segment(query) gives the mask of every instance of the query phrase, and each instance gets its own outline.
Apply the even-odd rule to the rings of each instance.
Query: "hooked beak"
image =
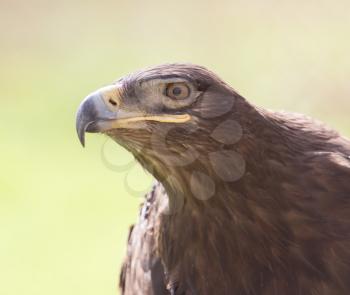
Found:
[[[111,120],[116,118],[115,114],[107,109],[99,92],[95,92],[84,99],[79,108],[76,117],[76,128],[78,136],[82,146],[85,146],[85,132],[100,132],[98,125],[100,120],[106,120],[110,119]]]
[[[121,99],[120,91],[120,86],[116,85],[112,85],[103,88],[89,95],[83,100],[78,109],[76,117],[76,128],[78,136],[82,146],[85,146],[85,133],[87,132],[91,133],[104,132],[114,129],[121,128],[132,128],[135,123],[145,121],[152,121],[174,123],[184,123],[190,120],[191,118],[190,114],[154,115],[145,115],[144,113],[138,112],[127,111],[119,107]]]

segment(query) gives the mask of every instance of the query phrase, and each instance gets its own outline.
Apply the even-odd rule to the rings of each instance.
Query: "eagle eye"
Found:
[[[166,96],[167,96],[173,99],[184,99],[188,97],[190,93],[190,90],[188,86],[184,83],[171,83],[167,85],[166,90]]]

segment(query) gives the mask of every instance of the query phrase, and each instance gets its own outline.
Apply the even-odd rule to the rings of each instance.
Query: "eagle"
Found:
[[[80,141],[84,145],[86,132],[105,134],[130,152],[141,165],[154,176],[156,182],[152,190],[146,195],[137,224],[131,227],[126,257],[120,276],[121,293],[125,295],[176,295],[350,295],[350,141],[322,123],[303,115],[268,110],[252,104],[211,71],[201,66],[189,64],[165,64],[132,73],[88,95],[82,102],[77,112],[76,127]]]

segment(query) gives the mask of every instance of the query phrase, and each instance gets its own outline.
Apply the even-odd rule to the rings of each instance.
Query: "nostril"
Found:
[[[117,102],[112,99],[109,99],[109,104],[110,102],[113,106],[117,106]]]

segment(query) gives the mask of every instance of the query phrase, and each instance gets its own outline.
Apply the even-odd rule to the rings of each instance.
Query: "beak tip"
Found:
[[[89,104],[87,105],[84,101],[80,106],[77,113],[76,118],[76,131],[80,142],[83,147],[85,147],[85,133],[90,120],[90,111]]]
[[[83,147],[85,147],[85,128],[77,128],[77,134],[80,142]]]
[[[85,139],[83,138],[79,140],[81,141],[80,142],[83,148],[85,148]]]
[[[79,140],[82,146],[85,147],[85,132],[98,132],[100,131],[97,125],[97,121],[100,119],[98,118],[106,116],[107,110],[100,93],[96,92],[86,97],[80,105],[76,114],[76,129]]]

